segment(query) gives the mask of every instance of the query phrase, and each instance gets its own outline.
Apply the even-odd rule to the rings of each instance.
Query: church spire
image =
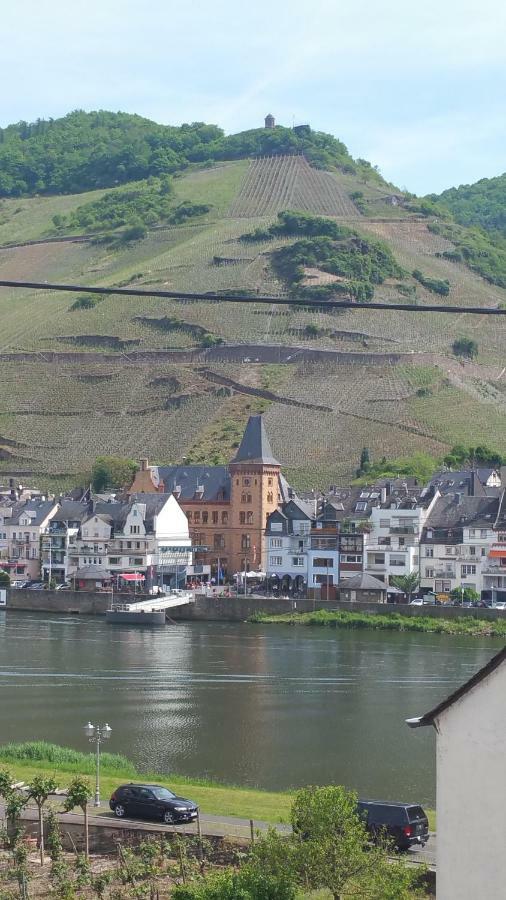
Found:
[[[239,448],[235,457],[232,461],[234,463],[249,463],[271,465],[279,466],[280,464],[273,456],[273,455],[261,414],[260,415],[250,416]]]

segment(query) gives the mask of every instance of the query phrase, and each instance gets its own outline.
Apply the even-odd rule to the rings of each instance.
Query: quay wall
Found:
[[[397,613],[411,617],[422,616],[426,617],[456,619],[464,617],[491,620],[506,617],[506,611],[482,608],[461,609],[457,607],[414,606],[358,602],[320,601],[309,599],[286,600],[281,598],[236,597],[196,595],[195,603],[170,609],[167,616],[176,621],[216,621],[243,622],[256,613],[263,612],[275,615],[294,611],[303,613],[323,609],[385,614]],[[76,614],[104,615],[110,604],[110,595],[106,593],[59,591],[36,591],[12,589],[7,592],[7,609]],[[132,596],[128,595],[123,599],[132,601]],[[121,597],[115,594],[115,600]]]

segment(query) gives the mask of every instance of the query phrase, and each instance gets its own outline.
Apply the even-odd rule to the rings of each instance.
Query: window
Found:
[[[333,558],[315,557],[313,560],[313,566],[316,568],[332,568],[333,564]]]
[[[428,578],[433,578],[434,576],[434,569],[430,568],[426,568],[425,571],[425,577]]]
[[[455,548],[451,546],[446,546],[445,549],[445,555],[450,556],[448,555],[453,555],[454,553]]]
[[[223,511],[221,514],[221,521],[222,525],[227,525],[228,523],[228,513],[227,511]]]
[[[31,551],[31,555],[32,559],[36,559],[37,557],[37,549],[36,547],[32,547]]]
[[[213,542],[214,549],[223,549],[225,546],[224,534],[215,534],[214,537],[214,544]]]
[[[475,556],[476,554],[476,547],[474,546],[470,546],[469,548],[469,552],[471,556]]]
[[[352,554],[345,554],[342,558],[342,562],[345,563],[362,563],[362,555]]]
[[[130,533],[133,534],[139,534],[140,532],[140,526],[138,525],[131,525],[130,528]]]
[[[482,538],[486,538],[488,533],[487,529],[480,529],[480,537]]]
[[[356,511],[358,512],[367,510],[367,502],[365,501],[360,501],[356,503],[355,510]]]
[[[383,554],[375,554],[373,558],[375,566],[376,565],[381,565],[385,563],[385,555]]]
[[[482,547],[481,550],[481,556],[484,557],[487,555],[486,550],[486,548]]]
[[[282,522],[271,522],[270,526],[270,530],[273,532],[282,532],[283,528],[283,526]]]
[[[461,568],[461,572],[462,576],[473,575],[477,574],[476,573],[476,565],[472,564],[474,565],[462,565]]]
[[[126,547],[127,549],[131,549],[132,547],[132,542],[128,541],[126,543]]]
[[[271,538],[270,541],[270,547],[273,548],[281,548],[282,546],[282,539],[280,538]]]
[[[119,557],[112,557],[112,555],[109,559],[109,564],[112,565],[119,565]]]
[[[434,555],[434,551],[433,547],[426,547],[425,550],[425,557],[432,558]]]
[[[243,485],[246,486],[250,486],[251,482],[251,479],[248,477],[244,477],[243,480]]]
[[[251,547],[251,538],[249,534],[243,534],[241,537],[241,549],[243,550],[250,549]]]
[[[292,565],[295,567],[300,567],[304,566],[304,557],[296,556],[292,558]]]
[[[333,585],[333,575],[329,574],[328,576],[325,574],[315,574],[314,576],[313,583],[316,584],[327,585],[325,584]]]
[[[253,513],[250,511],[249,510],[246,514],[246,524],[251,525],[253,524]]]
[[[394,556],[393,553],[390,557],[390,565],[394,567],[401,567],[405,566],[405,557],[403,556]]]
[[[272,492],[268,492],[267,497],[267,503],[272,504],[274,501],[273,493]]]
[[[379,522],[379,527],[382,528],[388,528],[390,524],[390,522],[388,518],[386,519],[380,519]]]
[[[239,519],[240,525],[245,525],[246,523],[246,513],[243,511],[242,510],[239,514]]]
[[[269,477],[268,480],[268,487],[271,487],[273,485],[273,481],[272,477]]]
[[[203,511],[202,514],[202,524],[208,524],[208,518],[209,516],[208,511]]]
[[[470,538],[474,538],[476,535],[476,530],[474,529],[469,529],[469,536]]]
[[[280,556],[270,556],[270,565],[273,566],[281,566],[282,564],[282,557]]]
[[[201,516],[200,511],[195,511],[194,514],[194,523],[197,524],[197,523],[200,524],[201,518]]]

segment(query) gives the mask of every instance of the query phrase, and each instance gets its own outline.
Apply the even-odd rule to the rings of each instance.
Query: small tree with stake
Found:
[[[44,866],[44,830],[43,809],[50,795],[55,792],[58,786],[54,778],[41,775],[36,775],[32,780],[28,786],[29,790],[29,798],[34,800],[38,808],[39,824],[39,837],[40,859],[41,866]]]
[[[84,816],[85,850],[85,855],[88,859],[89,853],[88,807],[88,803],[92,796],[92,792],[89,781],[81,776],[76,776],[71,782],[67,790],[67,796],[64,805],[64,811],[69,812],[76,807],[81,808]]]

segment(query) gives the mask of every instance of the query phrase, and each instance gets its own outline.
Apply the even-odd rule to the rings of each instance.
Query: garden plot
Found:
[[[359,213],[347,194],[330,173],[311,168],[304,156],[278,156],[256,159],[252,161],[242,183],[240,191],[230,205],[228,215],[233,218],[248,218],[256,216],[273,215],[282,210],[290,209],[307,210],[316,214],[340,217],[350,216],[356,217]]]

